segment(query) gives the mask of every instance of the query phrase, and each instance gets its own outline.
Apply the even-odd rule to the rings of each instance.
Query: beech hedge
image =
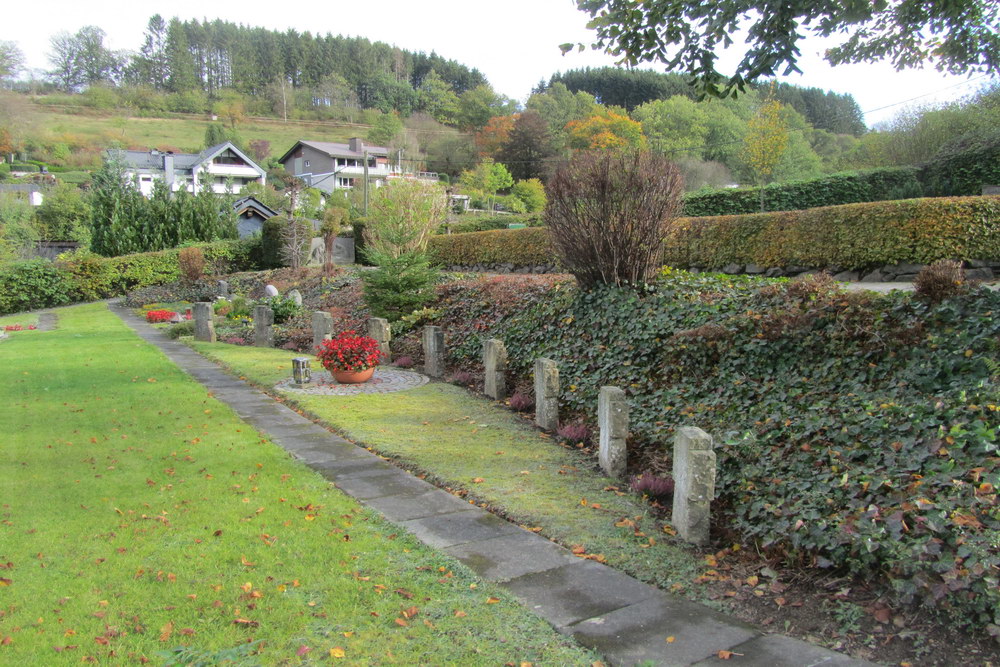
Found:
[[[13,263],[0,268],[0,314],[50,307],[78,301],[89,301],[121,295],[130,290],[151,285],[171,282],[179,280],[178,249],[105,258],[91,253],[79,253],[57,262],[38,259]],[[196,245],[202,249],[211,272],[224,273],[259,269],[259,238]]]
[[[664,263],[675,266],[718,268],[731,263],[751,263],[766,267],[795,265],[813,268],[839,267],[846,269],[864,269],[885,264],[908,263],[928,264],[941,259],[1000,259],[1000,197],[964,197],[960,198],[929,198],[867,203],[761,214],[678,219],[667,239]]]
[[[814,179],[787,182],[764,186],[764,205],[766,211],[800,210],[818,207],[919,197],[925,193],[920,178],[921,170],[915,167],[894,167],[837,173]],[[691,193],[685,196],[683,212],[688,217],[748,214],[760,212],[760,188],[740,188]]]
[[[941,259],[1000,259],[1000,196],[949,198],[929,198],[853,204],[802,210],[743,215],[677,219],[668,239],[663,263],[679,267],[720,268],[730,263],[818,268],[865,269],[877,266],[900,263],[928,264]],[[509,263],[520,266],[550,263],[555,257],[544,227],[435,236],[429,245],[434,261],[441,266]]]
[[[522,229],[483,231],[448,235],[437,235],[429,238],[428,249],[432,262],[440,266],[511,263],[518,266],[545,264],[552,262],[554,256],[547,229],[542,227],[531,227]]]

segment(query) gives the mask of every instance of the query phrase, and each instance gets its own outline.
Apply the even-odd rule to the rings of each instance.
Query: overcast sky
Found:
[[[386,0],[367,2],[356,0],[329,0],[325,2],[276,2],[272,0],[246,0],[231,3],[184,0],[133,2],[98,0],[7,0],[0,26],[0,40],[16,41],[26,56],[28,66],[42,71],[51,67],[47,59],[50,36],[62,31],[74,32],[84,25],[95,25],[106,31],[110,48],[137,50],[149,17],[158,12],[165,18],[224,20],[283,31],[287,29],[368,37],[414,51],[434,52],[482,71],[497,91],[524,102],[537,81],[548,78],[556,71],[614,64],[611,57],[589,49],[561,56],[557,45],[567,42],[591,43],[593,33],[584,27],[589,17],[575,8],[573,0],[507,0],[498,3],[479,0]],[[908,105],[961,98],[985,83],[986,79],[946,76],[932,69],[897,72],[887,65],[859,65],[830,68],[822,59],[823,44],[814,39],[802,44],[800,66],[806,73],[783,79],[792,83],[854,94],[870,125],[889,118]],[[738,62],[738,53],[728,61]]]

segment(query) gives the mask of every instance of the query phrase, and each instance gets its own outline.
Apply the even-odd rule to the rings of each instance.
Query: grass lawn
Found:
[[[433,383],[405,392],[339,397],[286,393],[285,398],[353,439],[426,473],[428,477],[496,509],[506,516],[591,558],[608,563],[643,580],[697,597],[697,590],[689,591],[689,584],[704,570],[704,560],[678,544],[670,529],[650,516],[647,506],[631,493],[623,494],[615,489],[626,486],[594,472],[593,460],[559,446],[503,409],[450,384]],[[299,354],[279,350],[192,342],[193,347],[261,386],[268,387],[291,375],[291,359]]]
[[[5,435],[0,446],[0,663],[5,664],[164,663],[166,656],[200,656],[209,665],[231,656],[237,664],[520,664],[590,664],[595,656],[568,642],[494,586],[481,581],[454,561],[418,543],[334,489],[325,480],[264,439],[152,347],[139,340],[102,303],[60,310],[58,330],[17,336],[0,343],[0,381],[6,389],[0,412]]]
[[[22,313],[20,314],[16,314],[4,316],[0,316],[0,328],[6,326],[19,324],[26,328],[30,325],[38,325],[38,317],[37,313],[28,314]]]
[[[96,145],[104,146],[113,141],[122,141],[129,145],[150,147],[171,146],[186,152],[199,152],[204,146],[205,131],[210,121],[206,118],[157,118],[123,117],[117,113],[108,115],[74,114],[44,105],[31,105],[35,125],[53,135],[76,135]],[[326,123],[271,120],[253,118],[239,124],[239,132],[245,141],[260,139],[270,141],[272,156],[279,157],[299,139],[318,141],[345,142],[352,136],[363,136],[367,131],[364,127],[346,126],[332,122]]]

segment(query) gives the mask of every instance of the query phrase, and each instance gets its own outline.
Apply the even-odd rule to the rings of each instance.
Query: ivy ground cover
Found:
[[[0,381],[6,389],[0,411],[5,433],[0,450],[0,662],[7,664],[122,664],[135,662],[220,664],[227,660],[257,664],[496,664],[513,663],[590,664],[594,657],[567,642],[495,587],[478,580],[457,563],[425,547],[363,509],[237,419],[233,413],[151,347],[141,341],[100,304],[61,310],[58,330],[13,337],[0,345]]]

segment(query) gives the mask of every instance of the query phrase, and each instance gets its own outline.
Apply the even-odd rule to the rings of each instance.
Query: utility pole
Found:
[[[364,213],[367,217],[369,206],[369,155],[366,149],[363,154],[364,164]]]

